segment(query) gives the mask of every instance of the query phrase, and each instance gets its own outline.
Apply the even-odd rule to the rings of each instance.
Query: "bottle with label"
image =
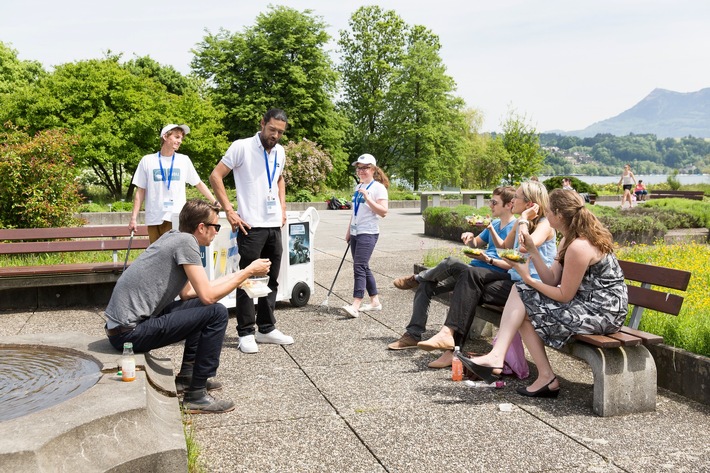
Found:
[[[460,352],[460,347],[456,346],[454,350],[451,368],[451,379],[454,381],[462,381],[463,377],[463,366],[461,361],[457,356]]]
[[[506,383],[504,381],[498,380],[491,383],[487,383],[482,380],[470,381],[470,380],[466,382],[466,385],[475,388],[490,388],[499,389],[505,387]]]
[[[122,381],[127,382],[134,381],[136,377],[136,363],[135,356],[133,350],[133,346],[131,342],[125,342],[124,344],[122,357],[121,358],[121,363]]]

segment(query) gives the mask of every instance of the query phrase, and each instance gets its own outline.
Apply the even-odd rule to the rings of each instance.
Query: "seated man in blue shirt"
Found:
[[[396,279],[393,284],[400,289],[410,289],[418,287],[414,298],[413,314],[404,335],[398,340],[388,345],[388,349],[397,350],[416,347],[426,329],[426,324],[428,317],[428,310],[431,300],[435,295],[452,291],[456,283],[459,274],[466,269],[469,265],[452,258],[447,258],[438,265],[419,274]],[[507,262],[499,258],[496,247],[502,245],[503,241],[514,226],[515,220],[512,210],[512,200],[515,195],[515,188],[508,186],[500,186],[494,190],[489,204],[491,208],[491,215],[494,219],[482,233],[475,237],[469,231],[461,235],[462,241],[468,246],[479,248],[486,247],[485,252],[481,256],[481,260],[475,258],[470,261],[470,266],[480,266],[504,272],[511,268]],[[435,368],[439,366],[429,366]]]

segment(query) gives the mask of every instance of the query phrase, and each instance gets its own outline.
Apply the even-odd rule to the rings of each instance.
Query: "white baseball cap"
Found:
[[[190,128],[186,125],[168,124],[161,130],[160,135],[161,138],[165,136],[168,132],[176,128],[180,128],[184,133],[186,135],[190,133]]]
[[[364,154],[360,156],[359,156],[357,160],[351,164],[355,166],[359,164],[364,165],[371,165],[376,166],[376,160],[374,156],[370,154]]]

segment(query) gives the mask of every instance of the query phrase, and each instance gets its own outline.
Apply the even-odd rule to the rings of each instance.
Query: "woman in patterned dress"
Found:
[[[527,264],[515,264],[523,280],[511,292],[503,312],[496,345],[488,354],[471,359],[461,356],[463,364],[490,383],[496,380],[502,371],[504,355],[518,330],[538,369],[538,377],[529,387],[517,389],[521,395],[533,397],[557,397],[560,388],[545,351],[545,344],[559,349],[575,334],[606,334],[618,331],[626,319],[628,298],[623,273],[613,252],[613,241],[610,233],[585,206],[582,197],[574,191],[556,189],[549,194],[549,207],[545,212],[551,226],[563,234],[558,246],[558,255],[551,267],[545,266],[523,223],[519,221],[521,238],[539,272],[540,281],[530,277]]]

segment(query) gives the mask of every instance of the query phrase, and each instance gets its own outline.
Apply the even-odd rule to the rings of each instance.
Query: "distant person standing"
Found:
[[[623,193],[621,205],[622,209],[624,206],[624,202],[628,201],[629,205],[629,208],[633,207],[632,198],[632,189],[636,183],[636,180],[634,175],[629,164],[624,165],[624,170],[618,183],[618,187],[623,185]]]
[[[570,190],[574,191],[574,189],[571,184],[571,179],[569,178],[563,178],[562,183],[562,189],[565,190]]]
[[[286,221],[285,184],[282,174],[286,159],[284,148],[279,143],[287,127],[287,115],[282,109],[271,109],[265,114],[260,123],[261,130],[252,137],[234,141],[210,175],[210,183],[234,231],[238,232],[237,238],[240,269],[244,269],[259,258],[268,258],[271,262],[268,286],[272,291],[267,296],[259,298],[255,312],[253,300],[243,289],[237,289],[237,330],[239,338],[239,349],[244,353],[258,353],[257,343],[270,343],[284,345],[293,344],[293,338],[276,329],[274,311],[278,286],[278,279],[283,250],[281,232]],[[231,203],[225,189],[223,180],[232,171],[234,176],[237,198],[237,210]]]
[[[187,125],[168,124],[160,131],[161,148],[157,154],[146,155],[142,158],[134,175],[132,183],[136,186],[131,217],[128,227],[130,231],[135,231],[138,225],[137,220],[141,205],[145,200],[145,223],[148,227],[149,240],[152,245],[161,235],[172,229],[172,216],[179,214],[186,201],[185,183],[195,186],[210,203],[216,202],[215,198],[208,188],[201,180],[188,156],[177,152],[185,136],[191,131]]]
[[[382,170],[377,166],[375,157],[370,154],[363,154],[352,164],[355,168],[359,182],[354,191],[353,204],[353,212],[344,239],[349,242],[353,261],[354,280],[353,299],[353,304],[343,306],[343,310],[353,317],[359,317],[359,310],[370,311],[378,311],[382,309],[375,278],[369,266],[369,262],[379,237],[378,218],[384,218],[388,211],[388,194],[389,180]],[[370,304],[361,305],[366,291],[370,296]]]
[[[634,190],[634,192],[636,196],[637,202],[640,201],[645,201],[648,193],[648,192],[644,183],[643,185],[643,180],[639,179]]]

